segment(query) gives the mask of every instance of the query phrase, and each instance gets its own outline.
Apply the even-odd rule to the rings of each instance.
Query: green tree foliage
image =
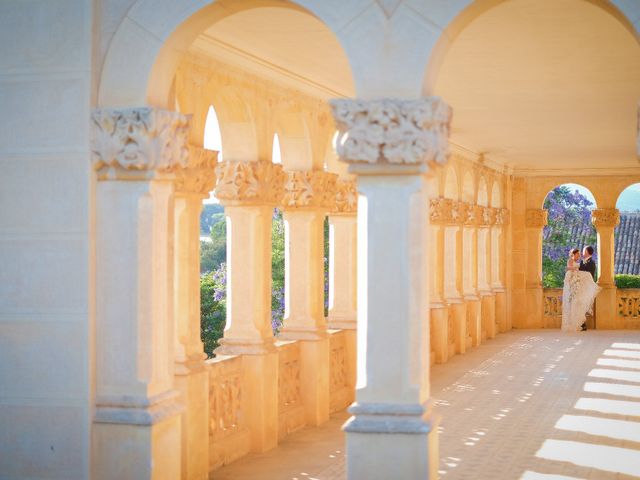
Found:
[[[213,357],[213,351],[218,345],[219,338],[222,338],[226,320],[226,264],[222,263],[216,270],[205,274],[201,276],[200,286],[201,300],[201,337],[204,344],[204,349],[209,357]]]
[[[210,241],[201,241],[201,272],[203,273],[212,272],[218,269],[221,264],[226,261],[226,222],[223,220],[211,226],[210,235]]]

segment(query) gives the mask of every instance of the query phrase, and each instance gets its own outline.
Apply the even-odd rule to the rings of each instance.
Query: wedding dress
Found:
[[[576,270],[580,265],[572,259],[569,259],[567,263],[568,270],[565,275],[563,291],[562,318],[562,331],[580,331],[582,325],[585,321],[586,314],[591,310],[594,301],[601,288],[594,281],[592,276],[589,272]]]

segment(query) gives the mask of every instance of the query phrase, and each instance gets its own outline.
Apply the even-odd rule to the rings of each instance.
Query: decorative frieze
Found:
[[[542,228],[547,225],[548,219],[548,214],[547,210],[543,209],[527,209],[525,217],[525,224],[527,228]]]
[[[463,220],[463,224],[467,226],[477,226],[479,218],[477,214],[477,210],[475,205],[470,204],[466,204]]]
[[[354,180],[346,180],[338,179],[335,186],[335,195],[333,204],[330,212],[332,215],[341,214],[347,215],[356,213],[357,209],[358,195],[356,181]]]
[[[616,227],[620,222],[620,215],[619,210],[615,209],[593,209],[592,212],[592,221],[593,225],[597,228],[602,227]]]
[[[282,199],[282,207],[287,208],[331,208],[335,202],[336,184],[338,176],[321,170],[315,170],[311,171],[289,171],[285,173],[284,193]]]
[[[336,147],[341,160],[350,163],[362,163],[373,164],[382,163],[393,164],[446,163],[449,154],[448,139],[450,129],[451,109],[440,97],[428,97],[416,100],[401,100],[393,99],[371,100],[337,99],[330,102],[338,132]]]
[[[189,145],[189,159],[187,167],[175,170],[175,192],[181,194],[196,194],[205,197],[209,197],[209,192],[214,189],[216,181],[216,168],[218,152],[191,145]]]
[[[505,208],[499,208],[495,209],[495,225],[504,226],[504,225],[508,225],[510,220],[509,214],[509,210]]]
[[[250,162],[235,162],[220,162],[216,168],[217,185],[215,191],[215,195],[223,205],[278,205],[282,199],[285,175],[280,165],[262,161]]]
[[[430,200],[430,222],[433,224],[459,224],[469,226],[481,226],[504,225],[508,220],[509,211],[507,209],[486,207],[453,200],[440,197]]]
[[[187,142],[190,118],[178,112],[143,107],[141,108],[115,109],[96,109],[91,113],[92,127],[91,145],[93,165],[98,172],[101,180],[117,178],[119,173],[129,173],[142,172],[146,175],[153,171],[164,172],[171,172],[187,166],[189,161],[189,151]]]
[[[458,202],[454,200],[440,197],[436,198],[430,200],[430,222],[433,224],[457,224],[459,220]]]

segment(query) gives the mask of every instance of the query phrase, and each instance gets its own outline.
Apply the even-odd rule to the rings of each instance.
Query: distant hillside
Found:
[[[200,232],[201,236],[208,236],[210,233],[212,227],[218,223],[224,221],[224,209],[222,205],[218,204],[204,204],[200,219]]]

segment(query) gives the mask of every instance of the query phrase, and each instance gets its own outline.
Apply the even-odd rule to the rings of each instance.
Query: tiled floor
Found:
[[[432,369],[432,394],[442,419],[439,429],[441,479],[603,479],[640,478],[640,332],[613,332],[593,331],[571,334],[543,331],[512,331]],[[321,428],[306,429],[288,438],[276,449],[265,454],[248,456],[213,473],[212,479],[324,480],[345,478],[344,438],[339,428],[348,415],[342,412]]]

